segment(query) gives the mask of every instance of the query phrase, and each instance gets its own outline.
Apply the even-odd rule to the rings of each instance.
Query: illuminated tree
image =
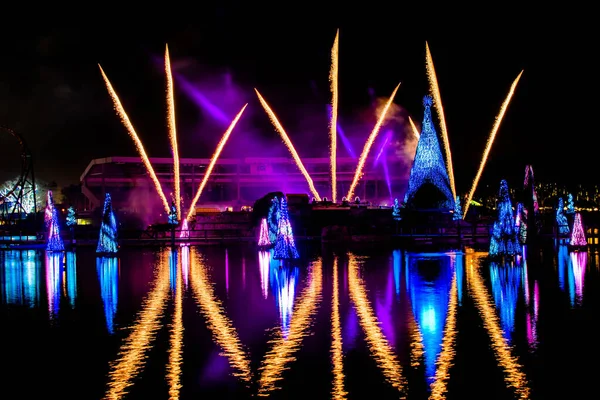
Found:
[[[439,191],[443,199],[438,204],[439,208],[454,209],[454,197],[450,188],[448,173],[441,150],[437,134],[431,116],[431,108],[433,101],[431,96],[425,96],[423,102],[424,108],[424,115],[421,133],[410,174],[407,192],[405,193],[404,203],[408,205],[412,204],[418,191],[426,184],[431,184]]]
[[[67,226],[71,227],[71,228],[77,224],[76,218],[76,214],[75,209],[71,206],[70,206],[67,211],[66,224]]]
[[[518,238],[518,242],[522,245],[526,244],[527,240],[527,210],[521,202],[517,203],[515,219],[515,231]]]
[[[454,209],[453,220],[462,220],[462,209],[460,199],[461,198],[457,195],[455,200]]]
[[[556,212],[556,221],[559,235],[564,236],[568,235],[570,232],[569,225],[566,217],[564,213],[564,206],[563,199],[559,196]]]
[[[567,197],[567,208],[566,213],[569,214],[575,214],[575,209],[573,196],[570,192]]]
[[[287,201],[285,196],[281,199],[280,208],[280,215],[277,236],[275,243],[273,258],[278,260],[293,259],[300,258],[295,245],[291,224],[289,219]]]
[[[395,197],[394,202],[392,209],[392,216],[395,221],[400,221],[401,219],[401,206],[398,199],[396,198]]]
[[[171,203],[170,211],[168,215],[168,223],[169,225],[176,226],[178,223],[178,218],[176,206],[174,202]]]
[[[263,218],[261,221],[259,237],[258,244],[258,246],[263,247],[267,247],[271,245],[271,242],[269,238],[269,230],[266,218]]]
[[[47,241],[47,245],[46,249],[49,251],[64,251],[64,244],[62,238],[60,234],[60,230],[57,211],[55,207],[52,192],[50,189],[47,193],[47,203],[45,211],[45,221],[47,229],[48,234]]]
[[[517,237],[515,230],[515,219],[513,213],[512,205],[509,193],[507,182],[503,179],[500,183],[500,187],[497,205],[498,215],[497,219],[494,223],[490,243],[489,255],[492,257],[515,255],[518,250]]]
[[[584,228],[582,220],[580,213],[575,213],[574,219],[573,230],[571,235],[570,244],[571,246],[580,247],[587,246],[587,242]]]
[[[117,235],[117,224],[112,205],[110,193],[107,193],[105,199],[101,225],[96,253],[103,254],[116,254],[118,250]]]
[[[280,203],[278,197],[274,196],[271,201],[271,205],[268,212],[267,221],[269,230],[269,239],[270,243],[276,243],[279,222],[280,216]]]

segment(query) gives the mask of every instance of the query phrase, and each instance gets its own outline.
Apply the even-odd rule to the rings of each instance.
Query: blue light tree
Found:
[[[556,212],[556,221],[559,235],[564,236],[568,235],[570,232],[569,225],[566,217],[564,213],[564,207],[563,198],[559,196]]]
[[[399,221],[402,219],[401,216],[401,206],[397,197],[396,199],[395,197],[392,209],[392,216],[395,221]]]
[[[276,243],[279,222],[280,216],[280,202],[277,196],[274,196],[271,201],[271,205],[269,209],[267,218],[269,238],[270,243]]]
[[[176,226],[178,223],[178,218],[176,206],[174,202],[171,203],[170,211],[168,215],[168,224],[172,226]]]
[[[527,210],[521,202],[517,203],[515,219],[515,231],[518,238],[518,242],[522,245],[527,244],[527,228],[528,230],[527,221]]]
[[[299,256],[295,244],[291,224],[289,218],[287,202],[285,196],[281,198],[280,209],[280,217],[279,219],[277,237],[275,243],[273,258],[278,260],[297,259]]]
[[[460,199],[461,198],[457,195],[455,200],[454,209],[453,220],[462,220],[462,209]]]
[[[53,198],[52,191],[48,190],[47,195],[47,203],[45,211],[45,222],[47,229],[48,234],[47,241],[47,245],[46,249],[49,251],[64,251],[64,243],[61,236],[57,210],[56,210]]]
[[[74,206],[70,206],[67,211],[66,224],[67,226],[71,228],[75,226],[77,222],[76,221],[76,213],[74,208],[72,207]]]
[[[566,213],[569,214],[575,214],[575,209],[573,196],[570,192],[567,197],[567,208]]]
[[[499,195],[497,204],[498,216],[493,225],[492,234],[490,241],[489,256],[492,257],[511,256],[517,254],[518,250],[517,237],[515,229],[515,221],[507,181],[503,179],[500,183]]]
[[[107,193],[105,199],[101,225],[96,253],[106,255],[116,254],[118,250],[117,233],[117,224],[112,205],[111,197],[109,193]]]
[[[439,141],[437,135],[431,116],[431,108],[433,100],[431,96],[425,96],[423,102],[424,108],[424,115],[421,133],[417,147],[414,161],[411,169],[408,187],[404,200],[404,204],[408,205],[412,203],[418,191],[424,184],[429,183],[435,186],[440,192],[444,199],[439,206],[441,208],[454,209],[454,197],[450,188],[448,173],[440,147]]]

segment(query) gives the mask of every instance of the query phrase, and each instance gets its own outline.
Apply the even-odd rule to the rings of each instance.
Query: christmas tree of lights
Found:
[[[269,238],[269,230],[266,218],[262,218],[264,219],[261,219],[260,231],[259,235],[258,246],[263,247],[267,247],[271,245],[271,242]]]
[[[274,196],[271,201],[271,205],[269,209],[267,218],[269,238],[270,243],[275,243],[277,239],[277,235],[279,223],[280,215],[280,202],[277,196]]]
[[[280,207],[280,213],[277,237],[275,243],[273,258],[278,260],[293,259],[300,258],[295,245],[291,224],[289,219],[287,201],[284,195],[281,200]]]
[[[567,219],[564,213],[564,205],[562,197],[559,197],[558,202],[556,213],[556,222],[558,227],[558,231],[559,235],[564,236],[568,235],[570,232]]]
[[[47,203],[45,211],[45,220],[46,226],[48,230],[47,245],[46,249],[49,251],[64,251],[64,244],[62,238],[60,234],[60,230],[57,211],[55,207],[52,192],[50,189],[47,193]]]
[[[180,238],[183,239],[187,239],[190,237],[189,226],[187,219],[184,219],[182,225],[180,234]]]
[[[67,211],[66,224],[68,227],[72,227],[76,225],[76,213],[74,208],[72,207],[74,206],[70,206]]]
[[[168,224],[173,226],[178,224],[178,219],[177,210],[176,206],[174,202],[171,203],[170,211],[168,215]]]
[[[573,196],[570,192],[567,197],[567,208],[566,213],[569,214],[575,214],[575,209]]]
[[[518,250],[517,237],[515,230],[515,220],[507,182],[503,179],[500,183],[499,197],[497,205],[498,215],[497,219],[494,223],[492,231],[492,236],[490,242],[489,257],[509,256],[517,254]]]
[[[101,225],[96,253],[108,255],[109,254],[116,254],[118,250],[117,235],[117,224],[112,205],[111,197],[109,193],[107,193],[105,199]]]
[[[527,209],[523,205],[523,203],[517,203],[515,219],[515,231],[517,235],[519,243],[522,245],[526,244],[527,240]]]
[[[441,193],[445,199],[440,206],[440,208],[454,209],[454,197],[450,188],[448,173],[440,148],[438,137],[431,116],[431,108],[433,100],[431,96],[425,96],[423,102],[425,108],[421,134],[417,147],[415,157],[411,169],[408,188],[403,202],[408,205],[412,202],[417,192],[424,184],[429,183],[433,184]]]
[[[453,220],[462,220],[462,209],[460,199],[458,195],[457,195],[455,200],[454,209]]]
[[[396,198],[395,197],[392,209],[392,216],[395,221],[400,221],[401,219],[401,207],[398,199]]]
[[[574,246],[581,247],[583,246],[587,246],[587,242],[581,215],[580,213],[575,213],[574,220],[573,229],[569,245]]]

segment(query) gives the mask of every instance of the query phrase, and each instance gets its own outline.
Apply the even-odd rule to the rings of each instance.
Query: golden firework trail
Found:
[[[172,76],[168,44],[165,49],[165,62],[166,84],[167,113],[168,131],[173,155],[174,173],[174,194],[178,219],[181,218],[180,168],[178,148],[177,137],[175,113],[175,106],[173,80]]]
[[[239,112],[231,123],[219,142],[215,151],[208,166],[197,192],[190,205],[187,216],[186,215],[186,220],[190,220],[194,212],[194,208],[200,197],[204,189],[218,159],[228,139],[232,132],[242,115],[248,104],[247,102]]]
[[[417,142],[420,138],[420,134],[415,124],[410,116],[409,117],[409,122],[411,126],[412,131],[417,140]]]
[[[137,150],[143,163],[147,170],[156,188],[158,194],[163,203],[164,208],[167,213],[170,211],[169,203],[166,197],[152,165],[150,162],[142,143],[133,126],[117,94],[102,68],[100,64],[98,64],[107,89],[115,107],[116,111],[127,130],[129,135],[134,141]]]
[[[452,159],[444,113],[436,74],[431,54],[429,48],[427,41],[426,43],[426,66],[427,74],[430,84],[435,106],[440,122],[441,133],[445,154],[447,168],[449,177],[449,181],[454,200],[456,197],[456,193]]]
[[[347,199],[351,199],[358,183],[363,174],[363,168],[371,148],[378,134],[389,109],[391,105],[400,86],[400,82],[396,87],[392,93],[383,110],[378,120],[366,142],[356,168],[355,174],[353,180],[346,196]]]
[[[465,218],[475,191],[486,163],[498,130],[504,117],[506,111],[514,94],[514,92],[521,77],[524,71],[522,70],[513,82],[496,118],[488,139],[477,174],[476,175],[469,193],[467,201],[464,207],[463,215],[463,219]]]
[[[338,107],[338,100],[339,96],[338,89],[339,50],[339,29],[338,29],[331,52],[331,66],[329,78],[331,87],[331,93],[332,97],[331,104],[330,132],[331,148],[330,147],[331,171],[332,202],[336,204],[337,192],[337,167],[336,163],[337,145],[337,129]]]
[[[318,193],[315,187],[312,179],[303,164],[289,137],[280,123],[277,118],[275,114],[265,100],[258,91],[256,88],[255,91],[261,104],[268,115],[272,123],[282,138],[298,167],[305,178],[309,186],[310,191],[317,201],[321,201],[321,198]]]

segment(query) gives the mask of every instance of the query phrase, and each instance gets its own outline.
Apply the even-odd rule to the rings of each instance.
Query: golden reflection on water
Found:
[[[517,398],[522,399],[528,399],[530,394],[527,378],[522,371],[522,367],[519,363],[518,358],[512,354],[511,349],[505,339],[491,298],[483,280],[478,270],[481,257],[488,253],[477,252],[473,252],[466,255],[468,267],[467,271],[468,287],[472,297],[479,312],[492,343],[492,347],[495,353],[498,362],[505,372],[504,378],[507,385],[515,391]]]
[[[438,356],[436,363],[437,366],[434,380],[431,385],[431,393],[429,399],[434,400],[446,399],[447,388],[447,384],[450,377],[449,371],[453,363],[454,357],[456,353],[455,349],[455,345],[457,333],[456,327],[458,307],[458,296],[456,268],[455,267],[449,295],[449,301],[440,354]]]
[[[252,374],[248,357],[240,341],[236,331],[224,310],[221,303],[214,294],[213,286],[209,282],[208,274],[203,260],[199,254],[190,255],[191,265],[190,281],[194,295],[202,313],[207,319],[208,327],[212,333],[215,341],[222,349],[234,371],[233,375],[246,382],[250,382]]]
[[[331,355],[333,367],[333,376],[332,399],[342,400],[346,398],[347,393],[344,389],[344,378],[343,363],[342,342],[339,305],[339,290],[338,267],[338,257],[336,256],[333,263],[332,316],[331,315],[332,325],[332,342]]]
[[[140,372],[144,365],[146,360],[144,356],[156,334],[160,326],[160,321],[164,311],[170,287],[170,280],[168,262],[168,249],[161,254],[157,275],[156,283],[142,305],[142,310],[138,315],[129,335],[125,340],[118,357],[110,366],[108,389],[105,395],[104,399],[118,399],[124,396],[128,387],[132,385],[133,378]]]
[[[308,333],[314,315],[317,309],[321,299],[322,285],[322,261],[320,258],[313,262],[310,268],[309,279],[309,283],[302,293],[300,298],[297,302],[295,307],[287,334],[287,338],[283,337],[283,333],[280,329],[275,338],[270,341],[272,347],[266,355],[260,370],[262,371],[259,381],[258,396],[268,396],[272,390],[277,389],[276,383],[282,379],[282,374],[286,370],[289,363],[295,360],[294,353],[300,348],[303,339]]]
[[[169,359],[167,368],[169,387],[169,400],[178,400],[181,387],[181,373],[183,338],[183,332],[184,330],[182,316],[183,288],[183,281],[182,276],[184,259],[179,256],[176,280],[175,307],[171,329],[171,333],[169,355]],[[182,247],[182,252],[186,251]]]
[[[358,259],[354,254],[350,253],[348,263],[348,282],[351,299],[355,306],[357,314],[359,318],[360,324],[365,333],[368,344],[371,352],[386,379],[391,385],[399,390],[401,394],[401,398],[406,398],[405,391],[406,380],[402,374],[402,368],[397,358],[387,340],[379,327],[379,323],[369,303],[365,287],[363,282],[359,275],[358,266]]]
[[[409,320],[409,325],[411,340],[411,345],[410,343],[411,350],[410,355],[411,363],[411,367],[415,368],[419,366],[421,362],[422,358],[424,354],[424,349],[423,338],[421,333],[421,329],[416,319],[412,313],[410,313]]]

